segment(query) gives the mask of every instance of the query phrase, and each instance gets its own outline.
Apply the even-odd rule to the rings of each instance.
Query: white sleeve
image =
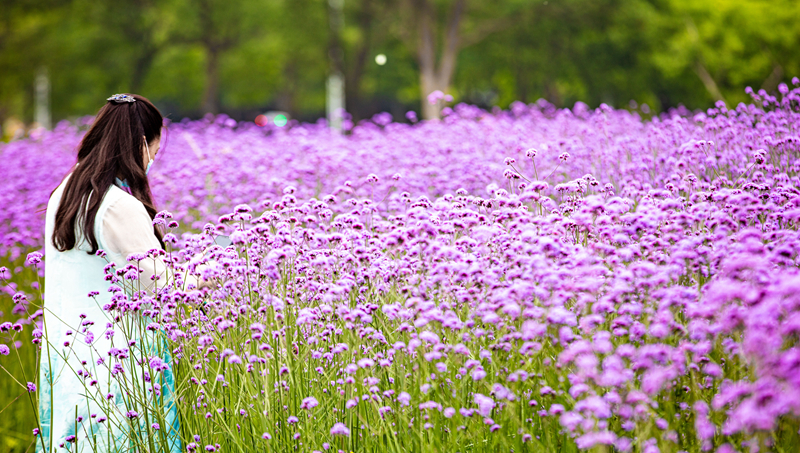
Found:
[[[127,257],[131,254],[146,254],[149,250],[162,248],[154,233],[152,221],[143,204],[130,195],[119,199],[108,208],[103,218],[103,239],[107,249],[105,250],[116,263],[118,269],[127,264]],[[168,284],[171,276],[164,262],[159,258],[152,258],[148,257],[139,262],[139,266],[143,271],[140,275],[140,289],[152,292],[156,285],[160,288]],[[153,275],[158,275],[158,281],[153,280]]]

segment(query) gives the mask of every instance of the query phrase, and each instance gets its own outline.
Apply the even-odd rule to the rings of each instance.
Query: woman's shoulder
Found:
[[[107,206],[105,210],[125,214],[132,215],[144,213],[146,216],[147,212],[141,201],[140,201],[132,195],[113,184],[109,188],[109,189],[103,202]]]

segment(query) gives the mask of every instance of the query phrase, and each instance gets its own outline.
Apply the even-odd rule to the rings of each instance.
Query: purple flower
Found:
[[[442,406],[440,403],[433,401],[426,401],[428,402],[421,403],[419,406],[419,410],[421,410],[436,409],[440,411],[442,410]]]
[[[375,364],[374,360],[367,358],[363,358],[365,359],[360,359],[358,362],[358,367],[362,368],[366,368],[371,367]]]
[[[420,333],[419,333],[418,337],[419,339],[427,342],[433,344],[438,344],[440,341],[439,336],[435,333],[427,330]]]
[[[781,82],[774,92],[747,90],[753,102],[732,107],[720,101],[702,113],[678,108],[643,121],[629,109],[650,116],[646,106],[559,109],[545,102],[512,104],[507,112],[491,112],[461,103],[442,113],[443,120],[414,125],[393,123],[389,113],[356,124],[342,111],[344,136],[332,136],[323,124],[292,123],[292,128],[264,130],[220,116],[171,124],[178,153],[168,153],[160,165],[178,180],[151,177],[152,192],[173,211],[158,213],[153,223],[174,230],[164,237],[171,251],[140,250],[123,265],[104,266],[109,293],[92,292],[87,302],[100,302],[109,318],[104,333],[93,332],[84,312],[67,336],[55,331],[51,343],[81,353],[86,345],[114,341],[99,358],[79,357],[78,377],[93,390],[101,386],[100,372],[119,380],[142,379],[152,398],[174,396],[161,382],[169,374],[167,355],[146,352],[144,339],[123,338],[128,315],[146,316],[145,335],[165,333],[172,356],[191,371],[188,383],[200,399],[175,400],[201,417],[234,420],[231,429],[264,408],[208,404],[237,397],[239,382],[271,377],[255,398],[269,398],[283,418],[299,406],[315,424],[323,409],[354,426],[353,437],[370,444],[374,436],[400,435],[407,426],[440,431],[481,428],[533,442],[531,427],[546,417],[560,425],[578,448],[655,451],[661,439],[633,438],[642,423],[657,427],[668,444],[679,437],[669,426],[688,422],[700,451],[714,449],[717,434],[733,440],[763,432],[763,445],[778,445],[772,433],[783,419],[800,413],[797,393],[800,352],[791,345],[800,333],[800,306],[797,301],[800,215],[798,145],[800,88]],[[0,255],[44,275],[41,251],[43,216],[26,215],[47,203],[50,191],[74,165],[74,152],[92,121],[82,120],[0,145],[2,166],[25,169],[0,180],[11,207],[0,213]],[[44,346],[43,311],[33,312],[27,291],[40,289],[19,270],[0,269],[0,275],[12,302],[0,323],[0,355],[16,348]],[[123,290],[144,277],[140,269],[155,257],[175,268],[175,280],[159,278],[160,294]],[[357,417],[376,408],[384,424],[361,427]],[[697,392],[709,404],[675,398],[687,391]],[[198,436],[187,450],[218,444]],[[441,109],[449,99],[437,91],[429,98]],[[679,416],[659,418],[664,405],[674,406]],[[457,408],[466,421],[449,426]],[[227,234],[236,247],[215,246]],[[17,335],[31,328],[33,345]],[[196,290],[194,276],[213,284]],[[313,374],[299,386],[297,370]],[[518,408],[525,419],[508,422]]]
[[[486,417],[490,415],[496,404],[495,401],[490,398],[479,393],[475,393],[473,396],[475,404],[478,406],[478,412],[481,416]]]
[[[479,381],[485,377],[486,377],[487,373],[481,368],[476,368],[472,371],[471,376],[474,381]]]
[[[149,363],[150,367],[155,371],[160,371],[168,369],[168,366],[163,362],[162,358],[157,356],[154,356],[150,358]]]
[[[439,90],[435,90],[428,95],[427,98],[428,103],[432,105],[436,105],[439,101],[444,99],[445,98],[445,94],[441,91]]]
[[[39,252],[32,252],[27,255],[26,260],[26,264],[32,265],[34,266],[42,262],[43,254]]]
[[[547,319],[551,324],[563,324],[569,326],[577,326],[577,320],[575,315],[564,308],[559,306],[550,309]]]
[[[397,401],[402,405],[407,407],[410,403],[410,396],[411,395],[406,392],[400,392],[397,397]]]
[[[333,426],[330,431],[331,436],[335,436],[340,435],[348,437],[350,436],[350,431],[347,427],[347,426],[340,422],[336,422]]]
[[[315,407],[319,404],[316,398],[312,397],[307,397],[302,400],[300,408],[309,410]]]
[[[617,435],[609,431],[603,431],[599,432],[590,432],[578,437],[576,441],[578,448],[585,449],[590,449],[597,445],[615,445],[619,449],[624,451],[626,449],[621,447],[625,447],[626,444],[622,443],[617,444],[618,440]]]

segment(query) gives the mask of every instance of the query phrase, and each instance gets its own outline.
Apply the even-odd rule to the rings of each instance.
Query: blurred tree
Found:
[[[155,1],[147,0],[116,0],[112,2],[100,2],[96,4],[98,8],[98,19],[107,29],[103,34],[112,35],[117,35],[120,40],[118,47],[128,47],[129,59],[132,66],[130,72],[129,91],[137,93],[141,90],[146,76],[150,69],[157,54],[164,49],[167,44],[166,27],[165,18],[158,9]]]
[[[240,3],[238,13],[216,18],[215,31],[209,32],[202,26],[201,15],[195,9],[196,0],[168,0],[158,5],[163,29],[156,29],[156,33],[163,33],[168,37],[155,57],[141,90],[168,114],[196,117],[212,111],[223,111],[238,119],[251,119],[266,108],[285,110],[293,116],[314,120],[324,106],[324,77],[328,62],[324,58],[326,37],[324,0],[302,0]],[[248,16],[248,21],[243,30],[234,31],[239,16]],[[207,8],[224,7],[207,1]]]
[[[663,83],[654,70],[648,56],[657,42],[648,25],[649,18],[656,13],[651,2],[639,0],[564,0],[559,2],[544,1],[516,12],[519,19],[487,39],[464,51],[455,80],[462,99],[485,106],[498,105],[506,107],[515,100],[530,102],[542,97],[559,106],[570,106],[579,100],[595,106],[603,102],[614,105],[626,105],[631,98],[658,104],[656,93]]]
[[[328,0],[285,0],[274,16],[274,25],[269,42],[278,42],[280,54],[273,62],[280,74],[278,83],[270,94],[271,101],[277,109],[289,112],[295,118],[304,118],[310,120],[324,116],[325,102],[325,83],[329,69],[330,29],[327,8]]]
[[[785,76],[800,74],[800,61],[797,50],[800,45],[800,3],[795,0],[718,0],[701,2],[690,0],[668,0],[662,13],[655,17],[653,23],[657,27],[663,44],[652,57],[656,66],[667,78],[696,77],[706,90],[705,100],[745,101],[746,97],[742,89],[746,86],[774,91]]]
[[[276,2],[265,0],[240,0],[232,2],[225,0],[174,0],[163,3],[166,14],[171,14],[173,18],[170,36],[172,44],[198,44],[203,50],[205,79],[200,109],[208,113],[218,113],[220,109],[220,62],[225,53],[249,40],[267,32],[263,25],[268,18],[272,8]]]
[[[559,106],[570,106],[580,99],[593,107],[603,102],[617,106],[649,104],[656,111],[682,104],[694,109],[707,106],[717,98],[732,102],[745,100],[744,86],[774,90],[778,83],[800,73],[800,3],[789,0],[443,0],[346,0],[340,42],[348,108],[358,120],[387,109],[397,115],[420,104],[424,118],[437,116],[438,106],[428,106],[425,96],[437,89],[453,94],[459,101],[506,107],[515,100],[532,101],[542,97]],[[53,118],[57,120],[95,112],[109,94],[134,90],[150,98],[168,113],[196,117],[208,112],[224,111],[241,120],[265,109],[281,109],[308,121],[321,116],[325,107],[325,81],[332,64],[328,57],[332,42],[325,0],[117,0],[109,3],[90,0],[4,0],[0,17],[0,123],[13,116],[29,123],[33,116],[33,83],[37,70],[46,66],[51,77]],[[375,64],[374,58],[379,52],[389,57],[384,65]]]
[[[397,5],[390,1],[366,0],[345,0],[345,15],[346,19],[342,35],[343,61],[345,79],[347,111],[357,120],[365,118],[387,107],[386,99],[393,99],[389,103],[396,107],[402,103],[400,92],[412,86],[416,91],[419,77],[407,77],[413,75],[415,63],[413,53],[409,53],[397,36],[397,30],[403,28],[404,24],[397,16]],[[388,56],[388,62],[381,66],[375,62],[375,56],[380,53]],[[413,101],[417,101],[416,92]]]
[[[538,2],[526,0],[509,0],[493,2],[480,2],[464,0],[400,0],[399,5],[406,26],[400,29],[402,37],[409,47],[415,49],[419,73],[421,108],[423,118],[437,118],[440,112],[441,104],[432,105],[427,102],[427,95],[436,90],[447,92],[451,86],[459,53],[463,48],[479,43],[489,35],[506,27],[517,20],[519,11]]]
[[[348,111],[357,119],[363,118],[366,114],[363,101],[363,91],[361,83],[367,68],[374,45],[385,39],[385,28],[381,26],[381,19],[387,18],[386,3],[375,0],[352,0],[345,3],[347,9],[345,13],[351,20],[345,23],[345,30],[342,41],[345,51],[343,57],[343,70],[345,77],[345,103]]]
[[[466,0],[451,0],[446,16],[439,11],[446,6],[433,4],[431,0],[407,0],[402,3],[416,22],[416,30],[412,46],[416,47],[419,71],[421,94],[422,114],[425,119],[439,118],[439,105],[432,105],[426,101],[426,96],[437,89],[446,93],[451,83],[458,54],[461,23],[466,5]]]
[[[33,83],[36,72],[42,65],[46,64],[47,42],[41,38],[63,17],[69,0],[3,0],[0,12],[0,127],[4,124],[9,117],[31,118],[33,113]]]

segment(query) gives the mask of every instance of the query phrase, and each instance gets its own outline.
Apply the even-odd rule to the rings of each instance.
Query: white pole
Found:
[[[327,82],[327,100],[326,104],[327,116],[330,127],[341,132],[343,118],[341,117],[345,107],[344,102],[344,79],[341,73],[335,72],[329,75]]]
[[[330,16],[330,25],[333,36],[333,46],[329,50],[329,57],[331,61],[331,71],[327,79],[326,92],[326,110],[329,127],[341,132],[343,119],[342,113],[345,111],[345,81],[342,72],[342,67],[343,61],[340,35],[344,25],[344,0],[328,0]]]
[[[35,80],[35,102],[34,121],[39,124],[37,125],[46,129],[51,129],[50,100],[50,86],[49,75],[46,67],[42,66],[37,72]]]

